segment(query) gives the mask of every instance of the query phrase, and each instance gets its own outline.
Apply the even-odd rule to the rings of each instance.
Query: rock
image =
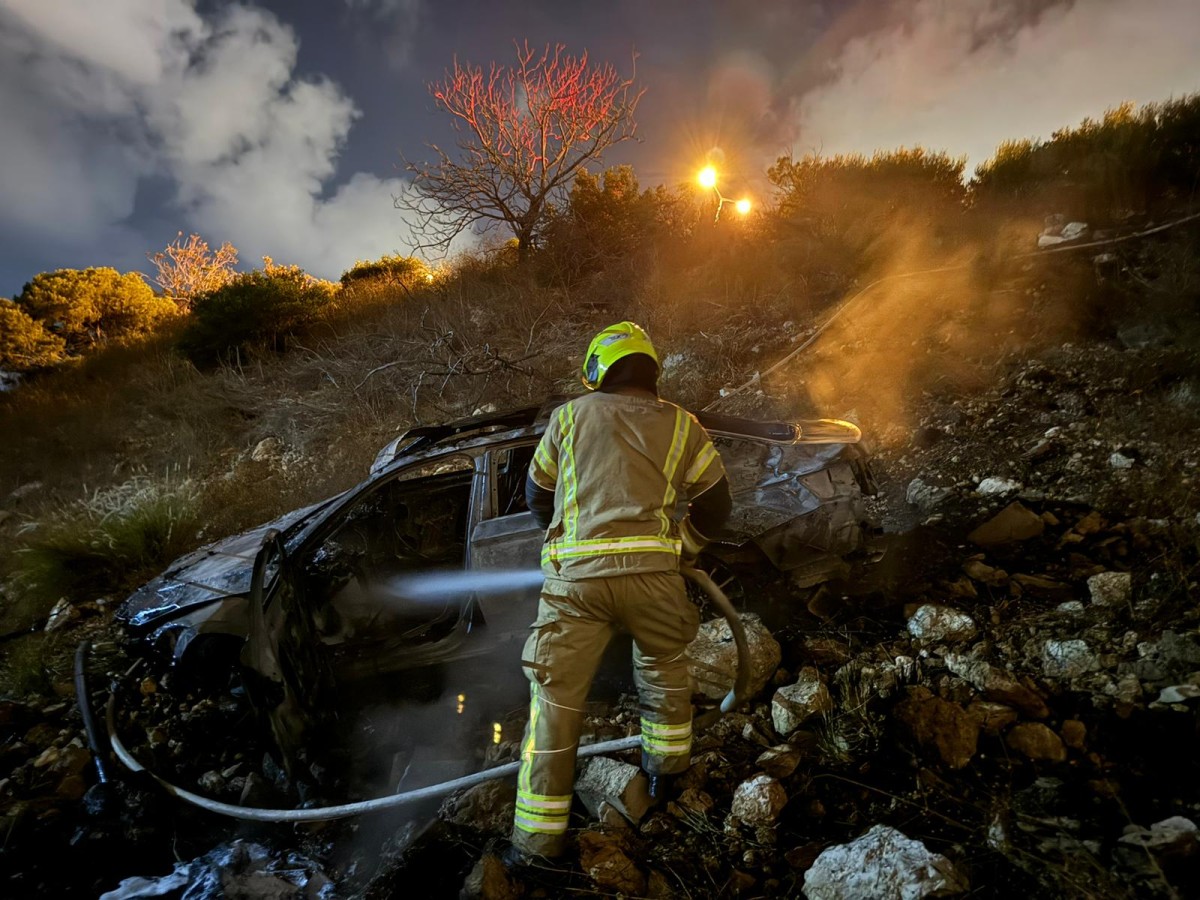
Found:
[[[1086,609],[1083,603],[1079,601],[1072,600],[1061,603],[1055,608],[1057,612],[1072,616],[1082,614]]]
[[[1045,523],[1040,516],[1030,510],[1018,501],[1014,501],[993,517],[972,531],[968,536],[968,540],[979,546],[986,547],[996,546],[1028,540],[1043,534]]]
[[[255,462],[266,463],[277,461],[281,458],[283,450],[283,443],[277,437],[267,437],[258,442],[250,454],[250,459]]]
[[[1079,751],[1086,750],[1086,727],[1083,722],[1075,719],[1068,719],[1063,722],[1060,732],[1063,742],[1070,748]]]
[[[848,844],[835,845],[822,852],[805,873],[803,891],[807,900],[919,900],[926,897],[947,896],[967,890],[969,885],[966,879],[946,857],[931,852],[924,845],[885,825],[877,825]]]
[[[997,735],[1018,719],[1018,713],[1013,709],[1002,704],[977,699],[968,706],[967,713],[975,719],[983,733],[993,736]]]
[[[1032,690],[1019,682],[1007,671],[992,666],[974,653],[947,653],[943,660],[951,673],[966,681],[993,701],[1015,707],[1033,718],[1044,718],[1050,713],[1042,697]]]
[[[675,800],[668,804],[668,812],[678,818],[683,818],[689,815],[698,816],[705,816],[713,807],[716,803],[709,794],[701,790],[690,788],[682,791]]]
[[[638,824],[654,804],[648,793],[648,782],[644,773],[636,766],[606,757],[593,757],[586,762],[576,783],[575,790],[582,802],[593,816],[599,816],[601,803],[606,802],[634,824]]]
[[[27,497],[43,488],[43,483],[39,481],[33,481],[20,485],[8,494],[7,503],[10,505],[15,505]]]
[[[809,719],[833,709],[833,701],[827,688],[821,680],[819,672],[814,667],[805,667],[800,670],[796,683],[778,689],[773,697],[771,709],[772,721],[776,732],[785,737],[796,731]]]
[[[1041,576],[1016,573],[1011,578],[1025,591],[1049,598],[1070,594],[1072,590],[1071,586],[1065,583]]]
[[[1115,452],[1110,455],[1108,462],[1111,468],[1120,470],[1129,469],[1133,467],[1135,460],[1126,456],[1119,452]]]
[[[502,860],[496,854],[486,853],[475,865],[466,877],[459,894],[460,900],[517,900],[523,893],[522,887],[513,882]]]
[[[905,497],[908,504],[916,507],[923,511],[928,512],[932,510],[946,499],[951,494],[951,489],[928,484],[919,478],[914,478],[907,487]]]
[[[1175,816],[1153,824],[1149,830],[1134,826],[1118,839],[1119,843],[1145,849],[1157,856],[1190,856],[1200,851],[1200,831],[1194,822],[1181,816]]]
[[[1013,727],[1006,735],[1006,742],[1009,747],[1031,759],[1058,762],[1064,761],[1067,755],[1063,742],[1055,732],[1042,723],[1022,723]]]
[[[59,631],[80,617],[81,613],[66,597],[62,597],[52,608],[48,616],[44,631],[48,633]]]
[[[493,780],[475,786],[450,796],[443,803],[439,811],[439,817],[456,825],[471,828],[485,832],[505,832],[512,826],[516,794],[515,784],[507,780]]]
[[[943,762],[951,769],[963,768],[976,753],[980,722],[957,704],[938,697],[922,686],[909,687],[904,698],[894,709],[895,718],[908,728],[917,742],[923,747],[935,749]]]
[[[1064,243],[1064,239],[1060,236],[1056,235],[1042,234],[1037,238],[1037,245],[1038,249],[1044,249]]]
[[[708,698],[718,700],[724,698],[734,685],[737,662],[737,649],[727,622],[722,617],[702,624],[696,638],[688,647],[689,673],[697,682],[699,691]],[[741,614],[750,652],[751,670],[749,692],[752,697],[764,688],[781,661],[781,647],[755,614]]]
[[[994,495],[1010,493],[1021,490],[1022,485],[1018,482],[1000,477],[993,476],[982,479],[976,488],[976,492],[982,495]]]
[[[734,793],[731,806],[731,813],[745,824],[751,826],[773,825],[788,802],[787,793],[777,779],[767,775],[757,775],[739,785]]]
[[[646,879],[642,872],[636,867],[623,848],[621,838],[593,831],[586,831],[579,836],[580,866],[599,888],[635,895],[642,895],[646,888]]]
[[[963,565],[963,571],[969,578],[986,585],[993,586],[1001,586],[1008,582],[1008,575],[1004,570],[990,566],[984,563],[981,558],[970,558]]]
[[[1195,684],[1181,684],[1166,687],[1161,690],[1156,702],[1170,704],[1185,703],[1189,700],[1200,698],[1200,687]]]
[[[757,883],[757,879],[749,873],[735,869],[731,872],[726,889],[730,895],[735,897],[742,896],[752,890]]]
[[[777,778],[784,778],[790,776],[798,766],[800,761],[800,753],[789,745],[781,744],[770,748],[760,754],[756,761],[756,765],[768,775]]]
[[[1087,579],[1087,583],[1092,603],[1098,606],[1107,608],[1128,606],[1132,595],[1132,577],[1130,573],[1109,571],[1099,573]]]
[[[214,770],[211,770],[204,773],[197,779],[197,783],[201,790],[210,795],[218,795],[222,793],[227,786],[227,780],[222,777],[221,773]]]
[[[1098,670],[1101,666],[1099,661],[1092,652],[1084,640],[1046,640],[1042,652],[1042,665],[1045,676],[1053,678],[1072,678]]]
[[[972,639],[976,636],[978,629],[973,619],[967,614],[949,607],[932,604],[924,604],[917,609],[907,623],[907,630],[914,638],[929,642],[958,642]]]
[[[1064,241],[1073,241],[1085,237],[1089,230],[1088,224],[1083,222],[1073,221],[1064,225],[1059,235]]]

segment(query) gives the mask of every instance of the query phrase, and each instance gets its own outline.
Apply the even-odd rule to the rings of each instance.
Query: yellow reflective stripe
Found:
[[[543,547],[542,560],[557,560],[592,556],[615,555],[646,552],[660,552],[678,555],[681,549],[681,541],[677,539],[667,539],[651,536],[634,536],[615,539],[600,539],[577,541],[560,541]]]
[[[690,736],[692,733],[692,723],[688,723],[676,725],[667,725],[651,722],[641,719],[641,727],[643,734],[650,734],[657,737]]]
[[[568,829],[568,820],[543,821],[535,817],[528,817],[518,813],[514,817],[514,825],[519,829],[528,833],[539,834],[562,834]]]
[[[671,533],[671,524],[676,497],[675,474],[687,443],[691,418],[682,408],[676,407],[674,431],[670,448],[663,469],[666,484],[660,514],[660,535],[665,538]]]
[[[552,485],[541,485],[548,488],[553,487],[553,481],[557,478],[558,472],[558,465],[556,461],[551,458],[544,441],[538,445],[534,455],[535,470],[546,475],[551,481]]]
[[[531,794],[524,791],[518,791],[517,805],[534,811],[539,810],[569,810],[572,799],[572,795],[554,795],[556,796]]]
[[[688,470],[683,480],[684,484],[695,484],[703,475],[719,455],[712,443],[708,442],[698,455]]]
[[[653,756],[667,756],[684,755],[690,753],[692,741],[690,737],[680,742],[666,742],[648,739],[643,735],[641,743],[643,751]]]
[[[566,464],[562,475],[564,482],[564,494],[562,522],[566,539],[571,540],[576,536],[578,525],[578,481],[574,454],[575,424],[573,403],[567,403],[560,411],[560,427],[562,434],[562,447],[561,454],[566,456]]]
[[[538,683],[531,681],[530,720],[528,728],[528,736],[522,748],[522,760],[518,775],[518,789],[529,793],[532,763],[535,753],[535,737],[540,707],[538,700]]]

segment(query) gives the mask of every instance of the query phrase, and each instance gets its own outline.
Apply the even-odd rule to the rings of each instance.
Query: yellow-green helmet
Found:
[[[659,360],[654,347],[645,331],[634,322],[624,321],[608,327],[595,336],[590,344],[582,368],[583,384],[592,391],[599,388],[609,368],[619,360],[632,354],[643,354],[649,356],[658,366]]]

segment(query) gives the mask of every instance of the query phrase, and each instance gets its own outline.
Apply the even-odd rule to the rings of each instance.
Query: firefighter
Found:
[[[530,721],[523,738],[510,862],[561,855],[565,847],[583,705],[604,650],[617,630],[632,635],[634,672],[641,710],[642,767],[649,776],[651,797],[661,798],[670,779],[690,766],[692,714],[685,650],[698,631],[699,612],[687,597],[680,567],[689,564],[724,523],[732,504],[722,462],[705,430],[690,413],[658,397],[659,358],[647,334],[633,322],[621,322],[600,332],[591,342],[583,366],[583,383],[593,392],[557,408],[535,453],[526,481],[527,506],[547,532],[540,557],[544,580],[537,616],[523,651],[523,666],[530,683]],[[674,514],[679,500],[689,501],[688,513],[678,522]]]

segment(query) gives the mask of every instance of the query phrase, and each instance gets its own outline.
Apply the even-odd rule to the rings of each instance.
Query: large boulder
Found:
[[[934,749],[949,768],[956,769],[964,767],[976,753],[980,724],[978,720],[957,704],[937,697],[924,687],[917,686],[908,689],[905,699],[896,705],[894,713],[897,719],[910,730],[918,744]]]
[[[733,687],[737,671],[737,649],[729,625],[722,617],[703,623],[695,639],[688,647],[689,673],[695,679],[699,691],[706,697],[716,700],[722,699]],[[782,652],[778,643],[756,615],[747,613],[741,615],[749,649],[751,676],[748,695],[754,696],[763,689],[780,664]]]
[[[968,540],[981,547],[989,547],[1024,541],[1041,535],[1046,527],[1042,517],[1030,510],[1018,501],[1014,501],[993,517],[979,526],[968,535]]]
[[[1091,600],[1094,605],[1108,608],[1115,607],[1125,607],[1129,604],[1132,593],[1132,579],[1130,573],[1124,572],[1107,571],[1099,573],[1088,578],[1087,583]]]
[[[921,843],[888,826],[877,825],[850,843],[830,847],[820,854],[805,874],[803,892],[809,900],[917,900],[921,898],[947,896],[967,890],[968,881],[945,856],[931,852]]]
[[[818,671],[812,667],[804,667],[798,674],[796,683],[779,688],[773,697],[771,711],[774,728],[782,736],[787,737],[797,730],[808,720],[833,709],[833,700]]]
[[[731,814],[746,824],[752,826],[769,826],[775,823],[788,801],[786,792],[778,780],[768,775],[760,774],[740,784],[734,792],[731,807]]]
[[[575,790],[581,801],[593,816],[600,817],[602,804],[606,803],[635,825],[639,823],[653,804],[648,792],[647,778],[637,766],[605,757],[594,757],[585,763],[575,786]]]

